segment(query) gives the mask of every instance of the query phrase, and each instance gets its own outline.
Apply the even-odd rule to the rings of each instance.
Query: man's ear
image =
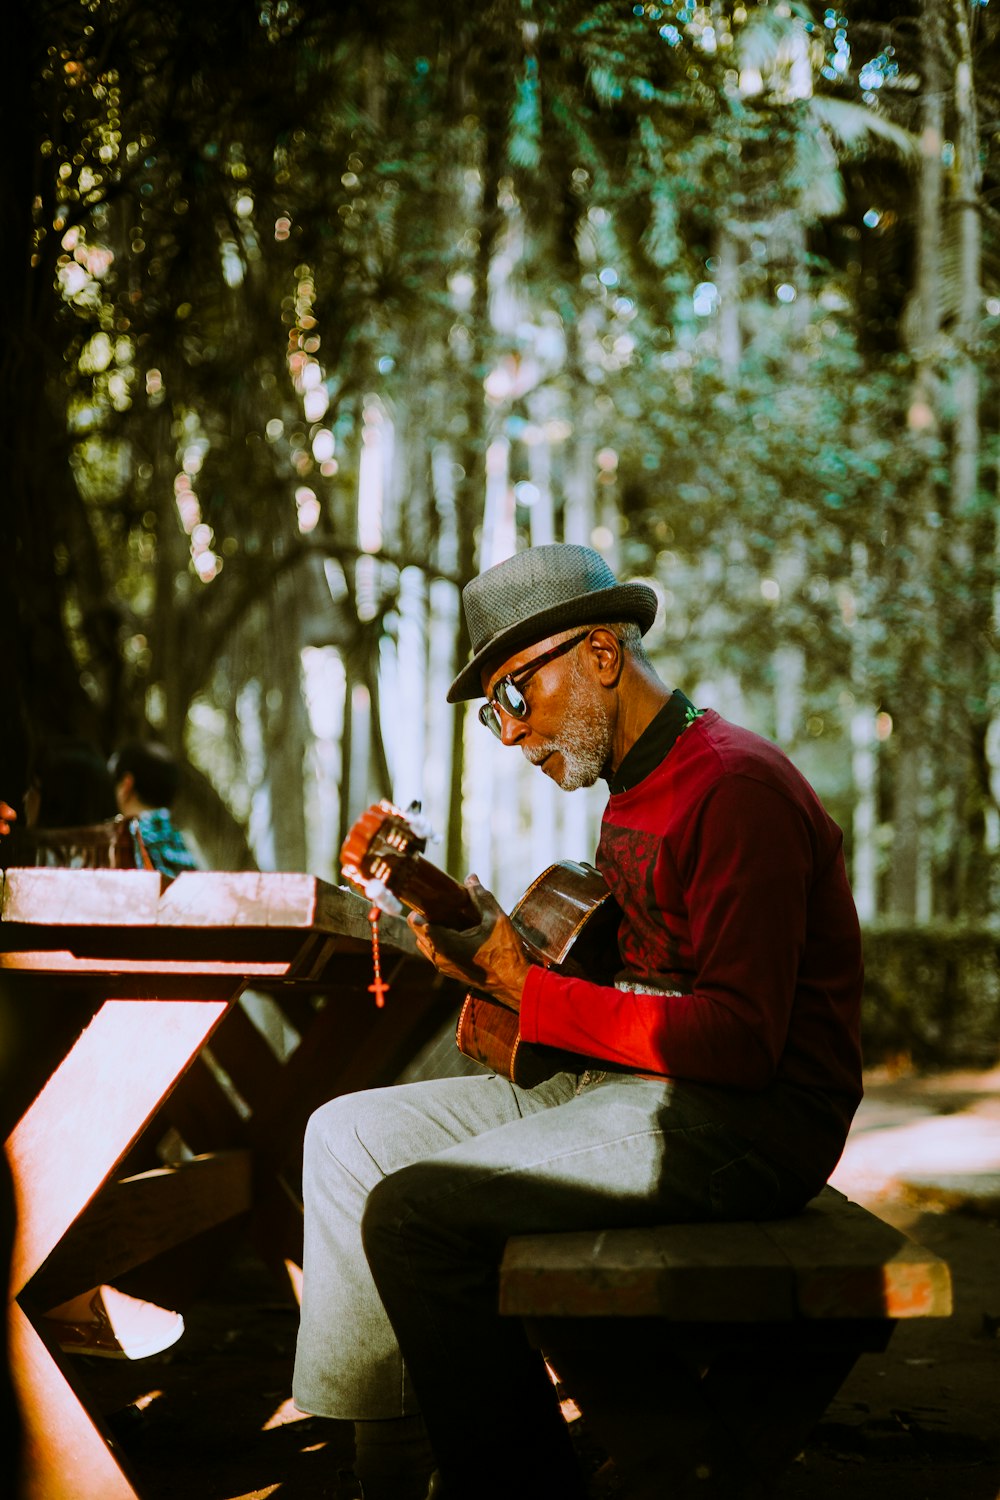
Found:
[[[625,663],[625,649],[614,631],[610,627],[600,626],[591,631],[589,646],[597,665],[600,680],[604,686],[614,686],[620,678]]]

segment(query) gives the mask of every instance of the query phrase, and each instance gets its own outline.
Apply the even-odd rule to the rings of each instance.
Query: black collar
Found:
[[[631,790],[662,762],[685,729],[705,710],[697,710],[680,690],[676,689],[623,759],[616,772],[606,779],[612,795]]]

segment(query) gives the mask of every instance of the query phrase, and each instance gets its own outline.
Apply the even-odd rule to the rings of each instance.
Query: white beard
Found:
[[[541,746],[530,750],[522,746],[522,752],[532,764],[538,765],[554,752],[558,752],[562,760],[562,774],[553,778],[563,790],[570,791],[593,785],[601,775],[609,759],[612,739],[612,728],[607,714],[588,705],[586,701],[584,673],[574,660],[567,688],[568,706],[564,713],[559,733]]]

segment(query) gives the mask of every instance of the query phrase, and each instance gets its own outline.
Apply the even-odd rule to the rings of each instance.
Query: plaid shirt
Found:
[[[184,871],[196,870],[197,865],[180,832],[176,829],[166,808],[148,810],[130,821],[130,832],[138,832],[141,843],[135,841],[135,860],[137,868],[143,868],[142,845],[144,845],[153,866],[171,879]]]

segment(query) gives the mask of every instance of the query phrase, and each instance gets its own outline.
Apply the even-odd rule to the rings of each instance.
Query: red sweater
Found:
[[[723,1112],[812,1185],[826,1178],[838,1158],[862,1090],[859,1027],[862,968],[860,933],[844,865],[841,834],[804,778],[775,746],[708,711],[680,733],[666,756],[633,787],[610,795],[596,860],[623,913],[619,934],[624,979],[639,981],[662,993],[632,993],[533,967],[525,984],[519,1020],[522,1037],[630,1068],[709,1085]],[[746,1090],[757,1096],[749,1111]]]

